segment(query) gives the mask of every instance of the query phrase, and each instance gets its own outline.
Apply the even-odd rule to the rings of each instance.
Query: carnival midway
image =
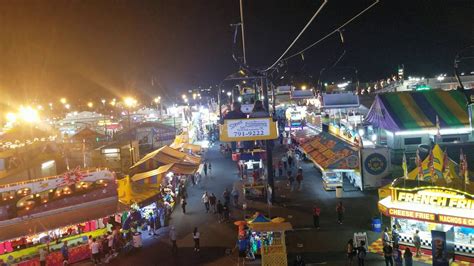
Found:
[[[474,79],[472,33],[472,0],[442,1],[334,1],[244,1],[215,1],[210,5],[200,1],[103,1],[0,1],[1,40],[0,103],[0,266],[116,265],[121,266],[219,266],[226,265],[301,266],[310,265],[461,266],[474,265]]]
[[[376,265],[404,260],[405,265],[466,265],[473,263],[474,245],[473,186],[470,179],[469,161],[471,140],[469,112],[471,94],[450,90],[407,91],[360,95],[355,93],[341,94],[346,103],[330,94],[317,95],[293,88],[280,87],[267,101],[254,100],[251,108],[244,108],[240,100],[232,102],[232,96],[207,105],[196,96],[193,102],[183,94],[183,105],[145,107],[133,98],[112,101],[114,110],[125,115],[114,118],[89,112],[65,113],[67,121],[40,117],[47,112],[32,108],[9,114],[10,119],[3,128],[2,139],[0,191],[0,259],[8,265],[121,264],[141,263],[151,265],[158,260],[164,265],[222,263],[274,265],[290,265],[294,263],[324,263],[337,265],[365,262]],[[257,100],[264,88],[251,77],[247,79],[246,94],[234,89],[234,98],[247,97],[251,88]],[[331,256],[313,255],[323,248],[327,250],[342,250]],[[322,239],[333,235],[333,229],[339,232],[334,241],[321,243]],[[422,111],[408,115],[405,110]],[[33,113],[36,120],[27,120]],[[223,237],[214,240],[216,233]]]

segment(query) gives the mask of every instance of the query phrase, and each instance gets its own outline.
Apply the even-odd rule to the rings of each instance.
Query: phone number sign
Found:
[[[233,119],[225,120],[223,125],[221,129],[221,141],[238,141],[261,140],[276,139],[278,136],[278,132],[276,123],[270,118],[252,118],[250,119]]]

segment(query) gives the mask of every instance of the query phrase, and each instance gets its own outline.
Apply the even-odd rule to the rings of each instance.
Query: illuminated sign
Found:
[[[276,139],[278,136],[278,131],[276,122],[271,119],[273,118],[253,118],[249,119],[226,119],[221,127],[220,140],[225,142],[236,141],[268,140],[272,139]]]
[[[439,189],[424,189],[413,192],[414,191],[404,191],[396,190],[396,196],[395,201],[412,203],[419,204],[436,206],[453,208],[464,209],[474,209],[474,200],[469,196],[459,191],[455,191],[450,189],[444,188]]]
[[[474,227],[474,219],[459,217],[458,217],[443,215],[439,214],[438,217],[439,222],[443,223],[447,223],[449,224],[467,226]]]
[[[405,218],[409,218],[419,220],[431,221],[435,221],[436,219],[436,215],[431,213],[427,213],[414,211],[409,210],[393,209],[389,209],[387,213],[391,216],[395,216]]]

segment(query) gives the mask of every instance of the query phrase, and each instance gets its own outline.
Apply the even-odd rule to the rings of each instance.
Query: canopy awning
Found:
[[[199,145],[192,144],[188,143],[184,143],[181,147],[182,149],[187,150],[191,150],[193,152],[198,153],[202,151],[202,147]]]
[[[135,168],[145,163],[150,160],[154,160],[163,165],[174,163],[186,163],[199,165],[201,161],[201,158],[197,156],[193,156],[176,150],[168,146],[164,146],[146,155],[140,160],[131,167],[129,168],[131,169]]]
[[[322,132],[309,140],[300,146],[307,155],[322,171],[331,170],[357,170],[359,167],[359,161],[358,148],[326,132]]]
[[[382,128],[392,132],[436,128],[438,123],[441,129],[448,128],[463,128],[469,125],[469,118],[467,110],[467,99],[461,92],[454,90],[449,91],[437,90],[429,91],[407,92],[395,92],[378,94],[367,115],[366,121],[370,123],[375,127]]]
[[[135,203],[140,205],[140,204],[145,202],[151,199],[160,193],[157,187],[152,185],[142,184],[133,183],[128,176],[124,178],[117,180],[118,188],[118,192],[119,202],[125,205],[130,206]]]
[[[261,223],[254,223],[248,224],[249,228],[254,231],[257,232],[272,232],[276,231],[277,232],[293,230],[291,223],[287,222],[278,223],[272,222],[265,222]]]
[[[303,128],[305,129],[293,131],[291,134],[299,143],[301,143],[305,142],[315,136],[317,133],[315,130],[307,128]]]
[[[174,164],[166,164],[168,165],[161,166],[156,169],[149,171],[141,173],[138,173],[132,176],[132,181],[137,181],[154,176],[157,176],[162,174],[168,172],[173,165]]]

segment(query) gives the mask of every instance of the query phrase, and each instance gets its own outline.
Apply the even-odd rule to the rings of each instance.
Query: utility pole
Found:
[[[265,141],[266,145],[266,149],[267,169],[267,178],[268,184],[271,189],[271,196],[270,201],[273,203],[275,199],[275,195],[273,169],[273,158],[272,154],[273,144],[273,140],[267,140]],[[264,95],[264,105],[268,113],[270,114],[269,105],[268,85],[268,81],[266,76],[261,78],[262,92],[263,97]]]
[[[247,65],[246,58],[246,51],[245,42],[244,25],[243,7],[243,0],[240,0],[240,11],[241,25],[242,43],[243,53],[243,57],[244,65]]]

